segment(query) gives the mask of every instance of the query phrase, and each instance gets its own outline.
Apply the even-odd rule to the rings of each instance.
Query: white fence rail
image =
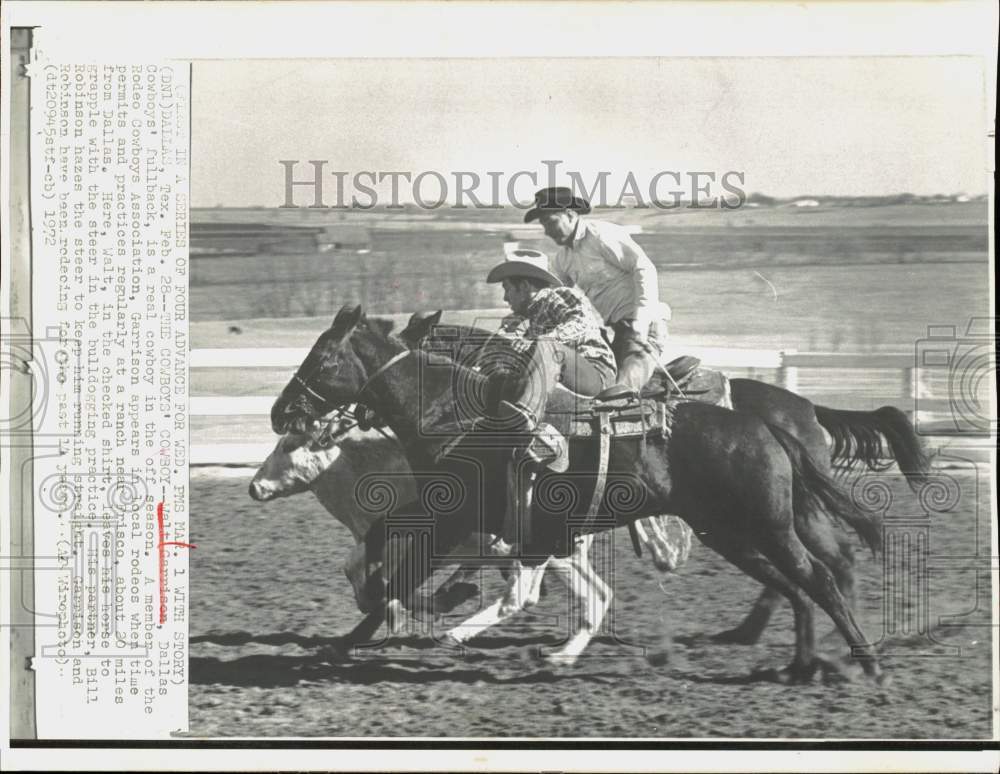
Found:
[[[921,370],[915,367],[913,354],[895,354],[801,353],[794,350],[770,350],[712,347],[685,347],[682,353],[700,358],[705,365],[720,368],[768,369],[777,371],[777,384],[796,392],[799,385],[799,370],[805,368],[865,369],[892,369],[900,371],[901,388],[899,398],[926,398],[928,392]],[[287,367],[290,375],[306,356],[308,348],[215,348],[195,349],[190,352],[189,367],[193,369],[221,368],[250,369]],[[191,398],[191,415],[267,415],[274,397],[211,397]]]
[[[886,369],[899,371],[898,394],[886,398],[919,399],[924,421],[933,421],[939,413],[943,419],[949,410],[948,400],[931,398],[923,372],[915,366],[913,353],[866,354],[820,353],[773,350],[688,346],[677,352],[699,357],[706,366],[728,369],[772,370],[776,372],[776,383],[792,391],[799,391],[800,369]],[[293,347],[289,348],[208,348],[191,350],[189,362],[191,369],[242,369],[285,368],[289,376],[304,358],[309,349]],[[190,400],[190,415],[197,417],[229,417],[240,416],[261,417],[269,414],[275,396],[193,396]],[[269,443],[191,444],[191,464],[259,464],[274,445]]]

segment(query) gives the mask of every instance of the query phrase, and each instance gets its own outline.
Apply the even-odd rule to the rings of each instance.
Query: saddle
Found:
[[[669,435],[674,406],[683,401],[697,401],[732,408],[728,380],[721,372],[701,368],[699,358],[683,356],[656,370],[639,395],[629,392],[610,399],[598,399],[577,394],[560,385],[548,396],[544,421],[552,425],[567,438],[583,438],[596,436],[619,437],[645,437],[658,430],[664,438]]]
[[[612,440],[635,438],[643,445],[653,433],[665,440],[669,438],[675,408],[680,402],[697,401],[732,408],[728,379],[720,372],[701,368],[699,359],[685,355],[656,370],[639,395],[632,392],[610,399],[592,398],[575,393],[558,384],[548,396],[543,422],[552,426],[568,439],[595,439],[597,448],[596,479],[586,518],[588,525],[598,514],[605,494]],[[526,492],[512,492],[522,513],[530,513],[530,507],[526,500]],[[633,532],[633,545],[638,540]]]

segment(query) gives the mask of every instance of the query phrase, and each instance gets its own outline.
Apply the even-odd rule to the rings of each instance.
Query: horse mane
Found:
[[[384,338],[390,338],[395,324],[393,320],[387,318],[373,317],[366,317],[365,322],[372,330],[378,333]]]
[[[417,359],[436,367],[447,367],[453,371],[452,378],[452,384],[464,382],[479,386],[486,381],[487,377],[475,370],[456,361],[452,355],[441,350],[426,351],[422,346],[412,350]],[[367,325],[359,326],[359,330],[366,330],[378,339],[383,344],[407,345],[402,340],[391,334],[393,321],[382,318],[366,318]],[[454,329],[459,328],[465,331],[491,335],[488,331],[467,326],[449,326]],[[426,338],[432,339],[432,335]]]

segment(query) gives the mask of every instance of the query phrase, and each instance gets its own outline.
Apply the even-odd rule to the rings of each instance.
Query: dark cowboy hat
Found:
[[[526,213],[523,221],[527,223],[537,219],[544,212],[568,210],[573,210],[582,215],[588,214],[591,210],[590,203],[584,198],[574,196],[572,190],[567,187],[552,187],[539,190],[535,195],[534,200],[535,206]]]
[[[505,279],[519,277],[525,277],[543,281],[552,286],[559,286],[563,283],[548,270],[548,257],[539,251],[518,249],[508,254],[504,261],[491,269],[487,277],[487,283],[498,283]]]

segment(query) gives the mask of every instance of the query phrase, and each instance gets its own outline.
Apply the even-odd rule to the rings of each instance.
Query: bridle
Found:
[[[391,437],[383,430],[385,422],[379,420],[376,414],[361,401],[361,397],[376,380],[413,351],[407,348],[396,354],[369,376],[356,395],[354,412],[354,423],[331,435],[321,434],[321,445],[328,446],[358,425],[363,430],[376,429],[387,438]],[[347,403],[331,406],[333,402],[329,397],[322,395],[309,385],[308,379],[311,379],[313,374],[304,379],[297,370],[292,378],[303,390],[319,402],[318,409],[323,416],[333,413],[327,428],[335,421],[348,412],[351,404]]]

